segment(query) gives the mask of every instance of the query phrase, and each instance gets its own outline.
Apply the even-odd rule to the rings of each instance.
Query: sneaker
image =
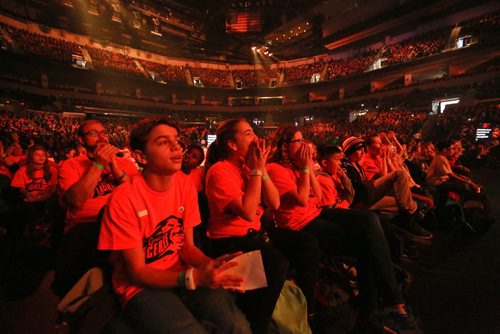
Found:
[[[391,330],[396,333],[403,334],[422,334],[424,333],[421,328],[420,321],[410,312],[405,315],[395,312],[386,313],[385,318],[383,322],[386,332],[390,332]]]
[[[408,233],[415,238],[425,239],[429,239],[433,238],[433,234],[429,231],[425,229],[418,224],[413,217],[409,216],[407,216],[402,219],[398,220],[395,227],[403,231],[404,232]]]

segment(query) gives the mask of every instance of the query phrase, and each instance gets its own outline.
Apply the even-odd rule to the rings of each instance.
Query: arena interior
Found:
[[[500,218],[500,1],[479,0],[0,0],[0,332],[9,334],[124,333],[380,333],[491,334],[500,332],[500,227],[494,222]],[[266,287],[240,292],[240,280],[227,278],[227,253],[261,250]],[[75,298],[72,288],[91,267],[99,271],[98,283],[89,278]],[[72,291],[75,304],[61,306],[61,301]],[[298,295],[283,297],[290,284]],[[138,198],[146,203],[143,211],[136,209]],[[157,140],[150,136],[164,130]],[[180,202],[178,212],[169,212]]]

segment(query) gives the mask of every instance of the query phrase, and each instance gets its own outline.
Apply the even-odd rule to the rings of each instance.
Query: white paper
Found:
[[[243,278],[242,285],[237,289],[246,290],[252,290],[260,288],[267,287],[267,282],[264,268],[261,254],[260,250],[256,250],[251,252],[245,253],[234,258],[228,262],[236,262],[239,264],[224,271],[224,273],[231,274],[239,276]]]

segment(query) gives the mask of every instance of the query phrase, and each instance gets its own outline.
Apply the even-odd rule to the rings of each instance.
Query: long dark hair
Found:
[[[29,178],[34,179],[34,173],[35,171],[33,158],[34,154],[34,152],[38,150],[42,150],[44,153],[46,158],[42,168],[43,170],[43,177],[46,182],[47,182],[51,179],[52,173],[50,169],[50,165],[48,159],[47,153],[43,146],[39,145],[35,145],[31,147],[30,147],[27,152],[26,163],[26,174],[27,174]]]
[[[278,163],[284,165],[289,165],[291,162],[287,154],[283,152],[283,145],[290,142],[295,134],[300,131],[298,127],[291,125],[286,125],[278,128],[271,137],[272,153],[271,157],[268,160],[268,162],[273,162]]]
[[[206,158],[206,163],[207,169],[211,166],[217,162],[225,159],[229,157],[230,151],[228,146],[228,142],[235,139],[236,129],[236,125],[241,122],[246,122],[245,118],[233,118],[224,121],[219,124],[216,131],[217,138],[208,148]]]
[[[210,167],[219,161],[223,160],[229,157],[230,151],[228,146],[228,142],[235,139],[236,129],[236,125],[241,122],[248,122],[243,118],[231,118],[233,119],[228,119],[220,123],[219,124],[216,131],[217,138],[208,148],[205,163],[205,167],[202,176],[202,183],[204,187],[207,173]]]

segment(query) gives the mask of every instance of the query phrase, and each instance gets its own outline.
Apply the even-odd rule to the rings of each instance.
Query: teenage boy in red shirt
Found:
[[[350,205],[354,197],[354,190],[351,182],[341,167],[341,162],[343,155],[341,148],[337,146],[328,144],[318,147],[318,162],[321,167],[321,171],[317,176],[317,178],[322,190],[322,197],[319,201],[319,207],[338,208],[349,208]]]
[[[188,176],[181,172],[182,154],[177,126],[167,119],[156,118],[142,120],[131,130],[130,145],[135,154],[136,161],[144,167],[143,172],[118,188],[111,196],[104,213],[98,246],[102,250],[112,250],[113,284],[115,291],[120,297],[125,311],[145,333],[206,333],[206,329],[201,325],[200,320],[208,321],[217,327],[217,333],[250,333],[249,325],[241,311],[237,309],[231,295],[219,288],[238,288],[243,280],[239,277],[224,272],[236,263],[228,261],[234,254],[224,255],[216,259],[208,258],[193,242],[193,227],[200,223],[196,189]]]

